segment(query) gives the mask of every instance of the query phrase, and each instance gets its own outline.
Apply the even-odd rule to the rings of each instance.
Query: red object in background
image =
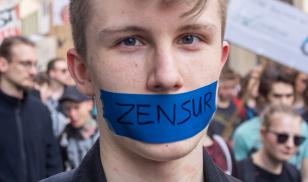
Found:
[[[3,4],[3,8],[0,9],[0,22],[2,23],[0,27],[0,43],[2,42],[4,38],[12,36],[20,35],[21,33],[21,25],[19,9],[19,5],[17,4],[11,4],[6,6],[4,5]]]

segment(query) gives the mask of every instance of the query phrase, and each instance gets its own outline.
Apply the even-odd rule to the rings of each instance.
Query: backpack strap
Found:
[[[223,138],[218,135],[213,135],[213,138],[218,144],[222,150],[224,154],[226,161],[227,165],[227,169],[226,173],[230,175],[232,174],[232,168],[233,164],[230,150],[229,149],[229,148]]]

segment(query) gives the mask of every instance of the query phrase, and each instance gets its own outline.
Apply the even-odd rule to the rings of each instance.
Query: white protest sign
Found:
[[[69,0],[53,0],[53,25],[60,26],[58,25],[68,24],[68,19],[69,9],[68,11]]]
[[[17,3],[8,3],[0,6],[0,43],[2,42],[4,38],[11,36],[18,35],[20,35],[21,31],[21,24],[19,16],[19,7]]]
[[[225,39],[231,42],[249,50],[257,54],[268,57],[278,62],[308,73],[308,15],[287,4],[274,0],[230,0],[229,5],[226,35]]]

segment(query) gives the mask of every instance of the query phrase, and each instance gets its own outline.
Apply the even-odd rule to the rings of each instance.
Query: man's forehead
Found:
[[[142,17],[147,17],[152,10],[156,10],[156,12],[169,12],[177,10],[179,14],[175,16],[185,18],[194,17],[200,14],[204,10],[206,9],[208,5],[212,4],[211,7],[215,4],[215,9],[218,9],[218,3],[214,0],[92,0],[91,6],[93,11],[91,17],[96,17],[102,15],[102,17],[99,17],[101,21],[104,21],[104,18],[107,18],[109,14],[116,15],[123,15],[121,18],[125,19],[127,15],[132,16],[136,11],[144,13]],[[118,6],[114,6],[115,3]],[[158,16],[161,14],[155,14]],[[116,9],[118,11],[113,11]]]
[[[29,45],[25,44],[16,44],[18,45],[14,45],[11,50],[13,60],[15,58],[20,59],[24,59],[36,61],[37,57],[36,55],[35,48]]]
[[[214,3],[214,1],[200,0],[208,3],[201,9],[208,14],[200,19],[199,18],[204,12],[200,12],[197,17],[192,14],[188,16],[182,16],[194,9],[194,7],[198,0],[191,1],[179,0],[170,1],[170,4],[166,5],[160,5],[167,1],[160,0],[152,1],[148,1],[134,0],[128,2],[127,0],[114,0],[119,2],[116,8],[113,7],[114,2],[108,5],[108,2],[104,5],[102,1],[93,0],[100,4],[95,6],[93,11],[94,15],[94,21],[90,25],[91,29],[96,31],[99,30],[99,37],[105,37],[103,33],[107,33],[108,38],[108,33],[117,32],[123,33],[123,31],[136,32],[147,31],[149,32],[155,28],[163,29],[169,27],[168,29],[178,27],[178,29],[192,30],[193,29],[201,29],[200,27],[208,32],[219,32],[221,24],[220,17],[217,10],[217,7],[207,9],[207,7],[210,3]],[[144,12],[142,16],[140,16],[140,12]],[[168,25],[172,24],[172,26]],[[108,1],[110,0],[103,0]]]
[[[300,129],[301,117],[292,115],[290,113],[276,112],[277,113],[273,113],[271,117],[271,127],[277,129],[278,132],[281,128],[282,132],[286,127],[287,126],[289,132],[292,129],[296,129],[292,127],[290,127],[290,125],[295,126],[299,126],[295,128],[298,129],[300,132]]]
[[[58,60],[60,61],[56,61],[55,64],[54,68],[67,68],[67,65],[65,60]]]
[[[118,2],[126,3],[127,7],[133,6],[136,7],[145,7],[156,6],[159,8],[173,8],[180,5],[181,6],[191,7],[194,8],[198,8],[202,9],[207,3],[209,1],[213,1],[211,0],[91,0],[91,5],[95,5],[93,6],[100,5],[105,5],[110,3],[112,4],[117,1]],[[192,9],[191,9],[189,10],[194,10]]]

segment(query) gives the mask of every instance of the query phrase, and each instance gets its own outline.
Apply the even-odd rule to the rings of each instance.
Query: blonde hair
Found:
[[[260,120],[261,118],[262,127],[264,127],[267,131],[270,128],[271,124],[271,120],[273,115],[277,113],[281,113],[289,115],[295,118],[300,117],[301,117],[300,114],[295,111],[291,106],[287,106],[282,104],[274,104],[267,106],[261,114]]]

